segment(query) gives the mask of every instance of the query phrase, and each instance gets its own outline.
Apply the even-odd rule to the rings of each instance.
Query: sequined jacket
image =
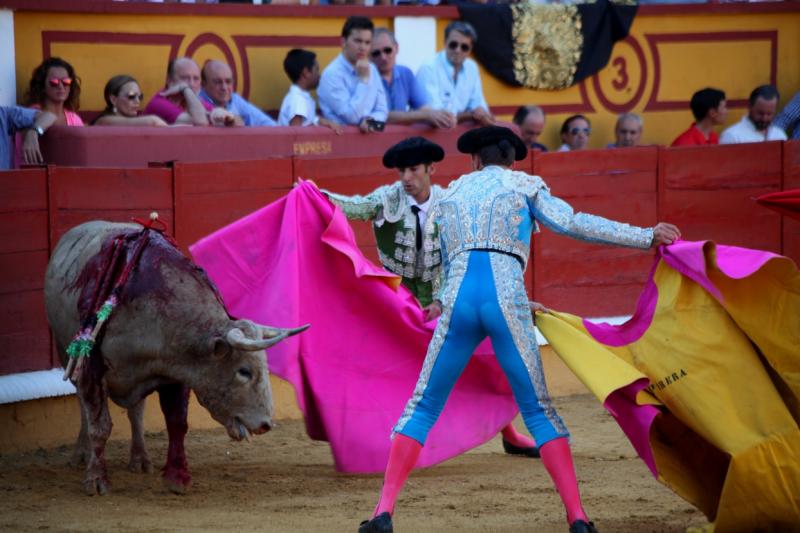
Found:
[[[609,220],[595,215],[574,212],[571,206],[562,200],[551,195],[549,189],[540,177],[495,166],[489,166],[481,170],[464,175],[450,184],[432,214],[439,228],[443,260],[446,266],[459,253],[474,249],[489,249],[511,254],[519,258],[524,268],[529,260],[531,232],[538,231],[537,220],[555,232],[584,241],[647,249],[653,241],[653,228],[642,228]]]
[[[432,184],[429,213],[423,228],[422,256],[418,257],[416,246],[416,218],[410,208],[409,198],[403,188],[402,183],[398,181],[390,185],[383,186],[364,196],[346,196],[322,190],[334,204],[340,207],[348,218],[373,222],[373,229],[375,233],[380,260],[386,269],[405,278],[431,282],[434,295],[438,289],[441,264],[440,242],[436,225],[431,215],[443,192],[443,188]]]

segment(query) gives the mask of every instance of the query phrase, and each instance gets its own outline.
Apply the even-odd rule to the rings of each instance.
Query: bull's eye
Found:
[[[237,377],[241,379],[243,381],[249,381],[253,378],[252,373],[248,368],[243,367],[237,370]]]

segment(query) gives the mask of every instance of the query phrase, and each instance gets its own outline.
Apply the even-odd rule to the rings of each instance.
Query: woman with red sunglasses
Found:
[[[78,114],[80,94],[80,82],[72,65],[58,57],[49,57],[33,70],[28,89],[23,100],[23,104],[28,107],[45,111],[52,113],[56,118],[54,125],[77,126],[83,126],[84,122]],[[17,169],[24,160],[22,151],[23,147],[22,135],[18,133],[15,139],[14,164]]]
[[[80,90],[80,82],[72,65],[58,57],[49,57],[34,69],[25,98],[24,105],[31,107],[48,111],[56,116],[55,125],[78,126],[83,126],[84,124],[77,112],[79,108]]]

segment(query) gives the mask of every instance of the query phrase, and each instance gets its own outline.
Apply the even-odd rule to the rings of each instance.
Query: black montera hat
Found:
[[[444,150],[438,145],[420,136],[414,136],[406,139],[389,148],[385,153],[383,157],[383,165],[388,168],[405,168],[421,164],[426,164],[441,161],[444,157]]]
[[[496,145],[503,140],[507,141],[515,148],[515,160],[519,161],[526,157],[528,150],[523,141],[509,128],[498,126],[486,126],[471,130],[461,135],[458,140],[457,145],[458,150],[463,153],[472,154],[477,152],[485,146]]]

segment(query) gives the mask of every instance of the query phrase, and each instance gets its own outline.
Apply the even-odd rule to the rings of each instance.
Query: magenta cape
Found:
[[[273,326],[295,326],[310,322],[312,328],[269,349],[268,357],[269,371],[293,384],[310,438],[329,441],[338,471],[350,472],[383,472],[388,459],[391,430],[411,397],[435,323],[423,323],[421,310],[410,292],[398,283],[400,279],[366,259],[356,245],[348,219],[311,185],[304,182],[283,198],[206,237],[189,248],[195,260],[216,283],[231,314]],[[440,418],[428,437],[417,467],[431,466],[487,442],[518,413],[508,383],[486,342],[477,351],[458,382]]]
[[[633,317],[622,326],[599,325],[562,313],[537,316],[537,325],[554,349],[613,415],[655,477],[706,514],[718,531],[795,531],[800,520],[800,380],[800,274],[791,260],[771,253],[703,242],[679,242],[661,250]]]

